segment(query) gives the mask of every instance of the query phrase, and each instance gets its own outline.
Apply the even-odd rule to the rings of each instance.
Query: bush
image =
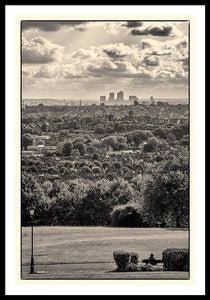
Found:
[[[141,267],[141,271],[162,271],[163,269],[163,267],[161,266],[156,266],[149,264],[147,264]]]
[[[138,270],[138,265],[133,263],[129,263],[127,266],[127,270],[125,271],[129,272],[133,272]]]
[[[126,145],[122,143],[119,143],[117,147],[117,150],[120,151],[124,150],[126,147]]]
[[[165,249],[162,254],[162,259],[164,266],[164,270],[169,271],[189,271],[189,249],[187,248],[167,248],[169,249]]]
[[[94,174],[100,174],[101,173],[101,169],[98,167],[93,167],[92,172]]]
[[[138,210],[139,209],[134,206],[136,205],[126,204],[124,205],[120,205],[114,208],[111,218],[111,222],[112,226],[131,227],[141,227],[142,223],[142,218]]]
[[[98,126],[96,127],[94,132],[97,134],[104,134],[104,128],[102,126]]]
[[[83,174],[91,174],[91,169],[87,166],[83,166],[81,172]]]
[[[167,131],[163,128],[158,128],[152,131],[153,135],[160,138],[165,139],[167,138]]]
[[[111,126],[107,126],[109,127],[105,128],[104,132],[105,130],[105,133],[114,133],[115,132],[113,128]]]
[[[100,158],[100,157],[98,153],[94,153],[92,157],[93,160],[98,160],[99,162]]]
[[[158,155],[158,156],[155,157],[156,162],[160,162],[164,160],[164,158],[163,157]]]
[[[121,250],[117,251],[116,250],[113,254],[113,256],[118,268],[117,267],[117,271],[122,271],[120,272],[126,271],[137,270],[138,263],[138,259],[139,257],[137,253],[133,252],[129,252]]]
[[[70,156],[70,154],[73,148],[73,144],[71,142],[67,142],[63,144],[62,149],[61,151],[63,156]]]
[[[146,152],[153,152],[154,150],[154,148],[152,144],[145,144],[143,148],[143,151]]]
[[[74,149],[78,149],[80,153],[81,156],[84,156],[86,148],[85,150],[85,144],[84,143],[76,142],[74,145]]]

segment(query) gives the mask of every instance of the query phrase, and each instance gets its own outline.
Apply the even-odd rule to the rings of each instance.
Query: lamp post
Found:
[[[30,215],[32,219],[31,234],[31,257],[30,270],[30,274],[33,274],[34,272],[34,264],[33,249],[33,219],[34,213],[34,209],[33,206],[30,210]]]

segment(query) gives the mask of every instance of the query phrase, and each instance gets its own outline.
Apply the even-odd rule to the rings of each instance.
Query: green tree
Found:
[[[149,214],[152,222],[166,222],[168,225],[178,227],[184,227],[188,226],[189,220],[189,178],[187,174],[180,171],[181,170],[171,171],[167,173],[165,171],[159,172],[155,175],[153,180],[148,182],[145,190],[144,197],[145,197],[144,204],[145,211]]]
[[[114,136],[110,136],[105,138],[104,138],[102,142],[102,144],[107,146],[111,146],[114,151],[117,150],[117,142],[115,137]]]
[[[152,145],[154,150],[156,150],[158,145],[158,139],[155,137],[149,137],[147,142],[149,142],[147,143]]]
[[[70,154],[73,148],[73,144],[70,142],[66,142],[68,143],[64,143],[62,149],[62,155],[65,156],[70,156]]]
[[[101,188],[100,184],[96,184],[94,185],[88,189],[87,194],[84,198],[81,199],[81,202],[78,208],[78,216],[79,224],[83,226],[84,225],[108,225],[110,222],[110,214],[112,210],[112,206],[111,199],[106,197],[106,193]]]
[[[135,130],[134,132],[133,130],[132,136],[132,140],[134,143],[136,147],[138,147],[140,143],[146,140],[147,140],[147,136],[143,131],[139,130]]]
[[[27,150],[27,147],[33,144],[33,138],[28,134],[23,134],[22,137],[22,150]]]
[[[80,153],[81,156],[84,156],[85,154],[86,147],[84,143],[78,142],[77,141],[74,145],[74,149],[78,149]]]
[[[107,126],[105,129],[105,133],[114,133],[115,132],[113,128],[111,126]]]
[[[158,128],[152,131],[153,135],[160,138],[165,139],[167,138],[167,131],[163,128]]]
[[[148,143],[144,145],[143,150],[145,152],[153,152],[155,150],[153,145]]]
[[[94,133],[95,132],[97,134],[104,134],[104,128],[100,125],[98,125],[95,129]]]
[[[51,225],[79,225],[76,212],[77,210],[78,200],[72,194],[67,187],[67,186],[60,182],[56,182],[56,187],[57,189],[52,202],[48,211],[48,219]]]
[[[112,226],[132,227],[141,227],[143,219],[142,221],[142,219],[139,206],[134,203],[126,203],[128,204],[116,206],[113,210],[112,214],[111,215],[111,222]]]
[[[46,215],[48,207],[48,202],[43,190],[40,185],[36,180],[33,175],[22,172],[21,181],[21,224],[22,226],[26,226],[31,223],[30,213],[29,211],[32,206],[35,208],[35,213],[34,217],[38,224],[46,224],[47,220]]]
[[[134,106],[139,106],[139,102],[136,100],[134,100]]]

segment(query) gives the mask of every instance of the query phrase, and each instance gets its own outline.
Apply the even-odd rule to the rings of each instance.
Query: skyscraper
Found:
[[[106,96],[100,96],[100,103],[102,103],[106,102]]]
[[[124,95],[123,91],[119,91],[117,94],[117,100],[124,100]]]
[[[114,93],[109,93],[109,101],[114,101]]]

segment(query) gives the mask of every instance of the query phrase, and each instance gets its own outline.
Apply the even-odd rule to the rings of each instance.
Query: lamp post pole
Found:
[[[30,214],[32,219],[31,234],[31,257],[30,270],[30,274],[33,274],[34,272],[34,263],[33,248],[33,221],[34,209],[32,209],[34,208],[30,209]]]

